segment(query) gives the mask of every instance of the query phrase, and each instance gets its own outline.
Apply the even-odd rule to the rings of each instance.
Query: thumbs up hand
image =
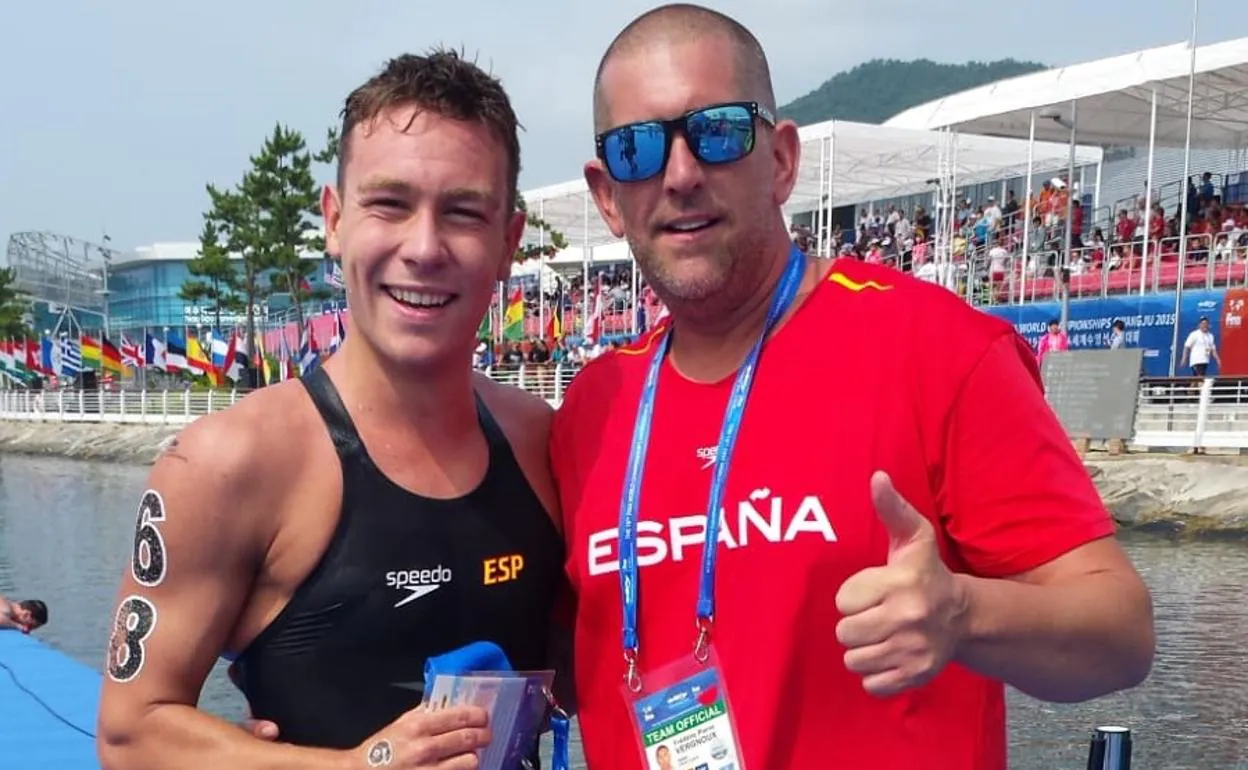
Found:
[[[925,684],[954,656],[962,630],[966,600],[960,584],[942,561],[932,524],[899,495],[887,474],[877,471],[870,480],[873,506],[891,541],[886,565],[867,568],[848,578],[837,592],[836,604],[843,617],[837,627],[837,638],[846,649],[844,659],[847,669],[863,676],[864,689],[883,697]]]

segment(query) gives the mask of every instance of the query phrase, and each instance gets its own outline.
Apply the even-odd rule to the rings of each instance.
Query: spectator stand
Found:
[[[1223,149],[1248,155],[1248,103],[1242,97],[1248,90],[1248,38],[1196,47],[1194,71],[1190,46],[1177,44],[1012,78],[930,102],[900,113],[885,124],[893,127],[964,132],[1038,141],[1080,141],[1099,145],[1148,147],[1149,159],[1144,201],[1160,203],[1154,172],[1154,156],[1157,147],[1183,147],[1188,158],[1192,148]],[[1170,231],[1163,212],[1161,227],[1155,227],[1148,215],[1128,240],[1109,236],[1131,250],[1124,266],[1136,273],[1098,281],[1105,287],[1123,285],[1142,294],[1168,286],[1188,286],[1187,268],[1204,267],[1192,280],[1202,286],[1243,281],[1242,266],[1209,266],[1209,261],[1188,259],[1193,246],[1212,250],[1215,232],[1199,232],[1192,227],[1211,202],[1238,204],[1248,191],[1248,180],[1242,173],[1233,179],[1179,180],[1174,195],[1180,205],[1185,199],[1193,213]],[[1028,301],[1028,270],[1020,270],[1015,278],[1018,301]],[[1091,220],[1092,232],[1114,233],[1114,222]],[[1023,229],[1023,254],[1032,254],[1031,227]],[[1170,261],[1164,248],[1168,239],[1177,239],[1176,257]],[[1189,77],[1193,79],[1191,131],[1188,140]],[[1056,264],[1068,268],[1076,257],[1074,249]],[[1086,219],[1073,241],[1077,248],[1090,223]],[[1025,223],[1033,222],[1030,195],[1023,213]],[[1054,289],[1042,283],[1033,292],[1048,293]],[[1051,278],[1062,278],[1063,271],[1050,271]],[[1035,172],[1028,170],[1028,190]],[[1222,247],[1233,252],[1234,243]]]

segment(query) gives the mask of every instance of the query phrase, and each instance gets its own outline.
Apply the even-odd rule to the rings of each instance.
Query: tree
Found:
[[[528,259],[537,258],[550,258],[568,246],[564,235],[535,213],[529,212],[523,196],[517,194],[517,208],[525,213],[528,226],[545,233],[541,239],[541,243],[522,242],[518,248],[514,258],[515,262],[522,262]]]
[[[14,268],[0,268],[0,338],[9,339],[9,338],[22,339],[32,338],[36,336],[28,323],[31,300],[29,295],[16,287],[16,272]]]
[[[243,302],[235,291],[239,282],[235,267],[230,257],[230,251],[222,243],[222,230],[228,227],[228,222],[220,224],[210,211],[205,217],[204,227],[200,237],[200,249],[198,255],[188,263],[187,268],[192,277],[183,282],[178,296],[185,301],[197,304],[206,304],[211,310],[214,320],[213,329],[221,329],[221,311],[236,312],[242,308]]]
[[[326,133],[326,143],[324,148],[313,156],[313,159],[319,163],[329,165],[335,164],[340,159],[340,141],[339,130],[335,127],[330,127]]]
[[[305,303],[310,299],[328,295],[327,291],[311,289],[309,280],[320,267],[321,261],[304,258],[310,252],[324,252],[324,241],[316,232],[315,218],[320,217],[318,186],[311,170],[313,158],[301,133],[277,124],[258,155],[251,159],[252,165],[242,184],[242,191],[255,205],[259,212],[259,233],[267,253],[265,263],[272,272],[269,277],[271,291],[290,294],[297,322],[303,324]]]
[[[205,215],[206,229],[210,225],[215,229],[216,241],[223,252],[241,256],[241,274],[236,272],[230,287],[236,301],[240,301],[245,310],[245,346],[247,359],[252,361],[255,330],[254,307],[268,296],[267,285],[260,280],[271,262],[260,223],[261,214],[256,203],[245,192],[242,182],[234,190],[223,191],[210,184],[206,186],[211,202],[210,211]]]

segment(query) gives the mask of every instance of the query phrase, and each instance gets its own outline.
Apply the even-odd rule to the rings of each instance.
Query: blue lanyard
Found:
[[[552,760],[551,770],[570,770],[569,732],[570,728],[570,717],[560,708],[556,708],[550,719],[553,733]]]
[[[771,302],[762,333],[750,351],[735,379],[721,429],[709,497],[697,612],[699,635],[695,656],[703,655],[714,613],[714,584],[722,501],[731,457],[764,341],[795,300],[804,271],[805,260],[802,252],[795,246],[791,250],[786,268]],[[627,680],[630,688],[640,690],[640,681],[636,667],[639,640],[637,626],[639,582],[637,556],[637,518],[641,486],[659,377],[664,359],[670,346],[671,334],[670,328],[661,341],[650,363],[637,414],[619,516],[620,581],[623,610],[623,640],[628,668]]]

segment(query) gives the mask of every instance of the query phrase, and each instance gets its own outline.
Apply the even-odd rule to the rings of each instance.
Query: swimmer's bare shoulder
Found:
[[[554,415],[553,407],[541,397],[519,388],[500,383],[481,373],[476,373],[474,385],[504,432],[527,478],[557,527],[562,531],[562,517],[550,467],[548,443]]]
[[[277,529],[290,485],[307,466],[298,456],[317,443],[305,440],[311,407],[299,383],[291,382],[254,392],[227,410],[200,418],[181,432],[154,464],[136,517],[134,546],[123,572],[109,645],[99,712],[98,749],[103,768],[176,768],[196,766],[263,767],[333,767],[342,762],[339,753],[263,742],[230,723],[195,710],[201,686],[227,642]]]

